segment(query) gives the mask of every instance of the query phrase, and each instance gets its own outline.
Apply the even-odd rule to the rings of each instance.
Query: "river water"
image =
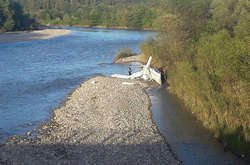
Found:
[[[179,99],[172,95],[163,87],[154,87],[147,90],[152,103],[151,110],[153,115],[153,119],[162,135],[166,138],[172,150],[183,163],[185,165],[246,165],[245,162],[234,155],[230,151],[225,152],[223,146],[213,136],[213,134],[203,127],[201,122],[199,121],[184,107]]]
[[[0,143],[9,136],[23,134],[27,131],[36,128],[37,125],[49,119],[51,110],[59,106],[70,92],[85,80],[97,74],[110,75],[114,73],[127,74],[127,65],[112,64],[116,52],[122,48],[130,48],[135,52],[139,52],[138,45],[148,37],[154,34],[154,32],[102,29],[76,28],[66,28],[71,29],[72,33],[67,35],[45,40],[29,41],[4,44],[0,44]],[[193,122],[193,118],[185,113],[173,97],[162,90],[157,90],[157,88],[152,88],[148,92],[152,101],[152,107],[153,117],[161,132],[167,139],[178,158],[188,165],[191,164],[203,165],[210,164],[230,164],[230,165],[243,163],[233,155],[224,152],[222,146],[215,140],[202,128],[200,123]]]
[[[153,34],[152,32],[116,30],[93,29],[79,28],[67,28],[73,30],[72,34],[45,40],[30,41],[4,44],[0,44],[0,139],[4,139],[9,136],[25,133],[28,130],[35,128],[36,125],[50,118],[50,111],[59,106],[72,89],[76,88],[80,83],[96,74],[109,75],[115,73],[127,74],[127,66],[111,64],[114,58],[116,52],[123,48],[130,48],[135,52],[139,52],[138,46],[140,42],[144,41],[147,37]]]

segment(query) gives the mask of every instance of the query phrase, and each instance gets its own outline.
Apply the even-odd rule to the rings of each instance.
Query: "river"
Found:
[[[153,115],[153,119],[162,135],[166,138],[172,150],[183,163],[185,165],[246,165],[245,162],[234,155],[229,151],[225,152],[222,144],[218,142],[218,140],[214,138],[213,134],[203,127],[201,122],[196,119],[188,110],[182,103],[180,100],[166,90],[165,91],[166,87],[162,86],[163,87],[154,87],[147,90],[152,103],[151,110]]]
[[[22,134],[48,119],[49,119],[51,110],[57,107],[62,103],[66,96],[82,82],[96,74],[110,75],[116,73],[127,74],[127,65],[111,64],[114,58],[116,52],[123,48],[130,48],[135,52],[139,52],[138,46],[140,42],[144,41],[152,32],[116,30],[77,28],[66,28],[72,30],[71,34],[59,37],[44,40],[28,41],[4,44],[0,44],[0,114],[1,118],[0,123],[0,136],[2,140],[9,136]]]
[[[36,128],[40,123],[44,122],[50,118],[50,112],[61,104],[69,93],[85,80],[97,74],[102,74],[108,76],[114,73],[127,74],[127,65],[112,64],[116,52],[122,48],[130,48],[135,52],[139,52],[139,43],[145,41],[146,38],[154,34],[154,32],[144,31],[117,30],[107,29],[96,29],[69,27],[66,29],[71,29],[72,33],[64,36],[43,40],[30,41],[2,44],[0,44],[0,143],[10,136],[23,134],[27,131]],[[186,164],[223,164],[244,164],[240,160],[230,153],[225,153],[222,146],[195,120],[185,111],[183,111],[179,103],[169,94],[155,88],[151,88],[148,92],[152,102],[152,107],[153,117],[161,132],[166,138],[179,159]]]

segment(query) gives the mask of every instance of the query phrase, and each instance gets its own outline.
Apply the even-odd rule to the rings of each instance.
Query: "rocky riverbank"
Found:
[[[140,81],[110,78],[99,76],[85,82],[70,95],[64,105],[53,111],[53,115],[50,121],[42,125],[39,130],[40,135],[32,139],[33,132],[28,132],[25,137],[13,137],[8,140],[5,145],[0,147],[0,164],[19,164],[32,165],[36,164],[40,165],[47,164],[136,164],[181,164],[172,154],[164,138],[161,136],[151,118],[151,113],[149,110],[150,104],[150,100],[144,89],[148,87],[148,84]]]

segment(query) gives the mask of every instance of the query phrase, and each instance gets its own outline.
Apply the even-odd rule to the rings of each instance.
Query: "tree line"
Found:
[[[140,46],[146,60],[149,56],[153,56],[153,62],[155,66],[163,68],[167,74],[171,92],[175,94],[184,101],[187,106],[198,119],[202,121],[205,127],[213,131],[216,137],[220,139],[227,148],[250,160],[250,109],[249,105],[250,81],[250,0],[163,0],[161,1],[164,12],[157,19],[158,29],[160,33],[157,37],[149,39]]]
[[[153,28],[153,21],[156,17],[158,13],[157,8],[157,3],[159,0],[152,1],[150,0],[45,0],[41,1],[33,0],[19,0],[17,1],[24,5],[25,10],[34,17],[41,23],[47,25],[58,25],[81,26],[89,26],[118,27],[138,29],[149,28]]]
[[[141,29],[148,28],[152,29],[154,25],[154,20],[159,14],[157,4],[158,0],[153,1],[149,0],[45,0],[41,1],[33,0],[0,0],[0,27],[1,31],[9,31],[31,29],[38,26],[38,23],[45,25],[55,25],[78,26],[87,26],[91,27],[95,26],[112,27],[117,27],[135,29]]]
[[[6,0],[0,0],[0,32],[9,31],[22,30],[33,29],[37,27],[37,24],[34,18],[31,18],[29,14],[25,13],[22,6],[18,2]]]

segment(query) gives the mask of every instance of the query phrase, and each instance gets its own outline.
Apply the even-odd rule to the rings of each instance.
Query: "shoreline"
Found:
[[[76,164],[85,162],[92,164],[98,163],[111,164],[115,164],[119,163],[124,164],[130,162],[130,164],[142,163],[173,164],[181,164],[171,150],[165,138],[160,133],[152,118],[152,112],[150,111],[151,101],[145,90],[150,84],[136,80],[128,80],[104,77],[105,76],[97,76],[85,81],[68,96],[60,107],[53,110],[51,114],[51,119],[43,124],[39,128],[39,135],[34,138],[30,138],[32,132],[28,132],[26,138],[22,137],[11,137],[0,149],[0,162],[17,162],[24,157],[29,158],[24,160],[26,164],[46,164],[56,162],[66,162],[70,164]],[[63,157],[56,154],[50,154],[59,151],[63,150]],[[131,85],[122,85],[126,82]],[[34,154],[38,152],[40,156]],[[74,158],[69,157],[68,154],[74,157]]]
[[[141,29],[131,28],[119,26],[110,27],[104,26],[97,26],[81,25],[71,25],[73,26],[69,25],[45,25],[47,26],[54,27],[52,26],[67,27],[75,27],[88,28],[99,29],[103,29],[118,30],[128,30],[143,31],[148,31],[157,32],[157,30],[152,28],[143,28]]]
[[[52,38],[61,36],[66,35],[72,33],[72,31],[71,30],[63,29],[43,29],[43,30],[25,31],[9,32],[1,33],[0,36],[0,44],[9,43],[19,42],[35,40],[40,40]]]
[[[144,59],[143,61],[143,55],[142,54],[139,54],[135,55],[127,57],[122,57],[114,61],[114,63],[119,64],[126,64],[134,62],[138,62],[144,64],[146,63]]]

